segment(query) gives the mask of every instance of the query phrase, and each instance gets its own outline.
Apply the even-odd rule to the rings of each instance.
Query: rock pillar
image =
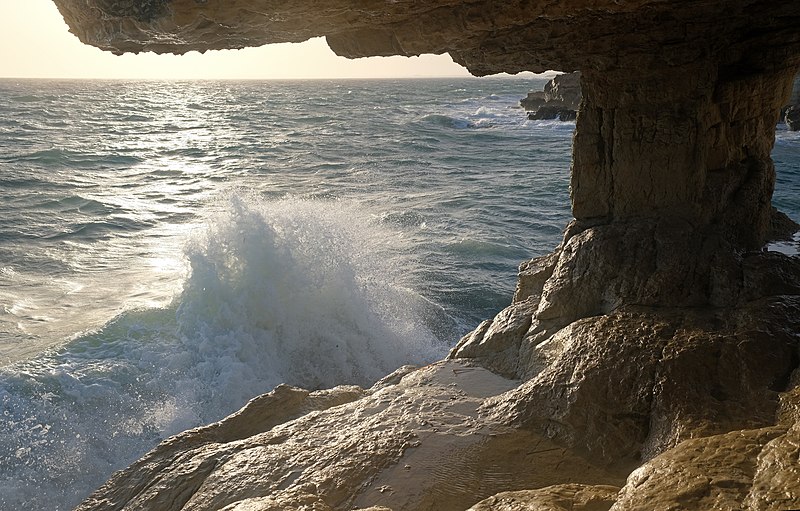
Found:
[[[718,66],[702,63],[678,68],[663,68],[656,72],[638,70],[633,66],[612,70],[584,70],[582,81],[583,99],[574,140],[571,191],[574,217],[581,223],[592,225],[652,219],[682,222],[690,229],[719,235],[738,248],[758,248],[768,236],[772,209],[770,201],[775,179],[770,153],[774,140],[774,126],[791,89],[794,73],[792,69],[782,68],[759,73],[739,73],[731,76]]]

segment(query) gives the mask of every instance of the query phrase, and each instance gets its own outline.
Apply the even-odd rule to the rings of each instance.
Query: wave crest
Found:
[[[367,384],[408,362],[425,362],[438,355],[434,335],[420,320],[423,300],[407,288],[393,260],[403,250],[401,239],[354,207],[334,201],[286,200],[270,203],[233,198],[228,209],[217,216],[206,233],[191,244],[187,252],[192,274],[186,283],[177,312],[179,332],[185,342],[222,363],[240,377],[262,378],[268,374],[276,384],[282,382],[314,388],[346,383]]]

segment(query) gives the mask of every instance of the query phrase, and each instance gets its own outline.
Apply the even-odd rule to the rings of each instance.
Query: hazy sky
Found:
[[[281,44],[241,50],[214,51],[201,55],[195,51],[183,56],[145,54],[117,56],[82,44],[72,35],[51,0],[0,0],[0,77],[107,78],[311,78],[449,76],[468,76],[466,70],[454,63],[448,55],[413,57],[381,57],[353,60],[337,57],[328,48],[323,39],[319,38],[300,44]]]

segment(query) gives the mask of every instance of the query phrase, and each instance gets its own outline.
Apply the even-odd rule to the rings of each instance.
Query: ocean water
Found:
[[[519,262],[554,249],[570,216],[568,194],[570,148],[574,123],[526,120],[517,101],[545,80],[519,78],[374,81],[228,82],[79,81],[0,80],[0,499],[0,509],[70,509],[116,470],[125,467],[170,434],[225,417],[251,398],[284,382],[313,389],[348,383],[367,385],[402,364],[424,364],[442,357],[459,337],[510,303]],[[779,173],[775,204],[800,221],[800,135],[779,127],[774,156]]]

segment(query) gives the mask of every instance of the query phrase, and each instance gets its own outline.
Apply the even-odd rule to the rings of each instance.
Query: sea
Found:
[[[554,250],[570,217],[568,189],[573,122],[527,120],[518,103],[530,90],[541,90],[547,78],[523,77],[310,81],[116,81],[0,80],[0,510],[68,510],[111,476],[174,433],[221,419],[282,382],[315,390],[346,383],[367,386],[404,364],[424,365],[443,357],[460,337],[510,303],[520,262]],[[800,136],[779,124],[773,156],[778,174],[774,204],[800,222]]]

